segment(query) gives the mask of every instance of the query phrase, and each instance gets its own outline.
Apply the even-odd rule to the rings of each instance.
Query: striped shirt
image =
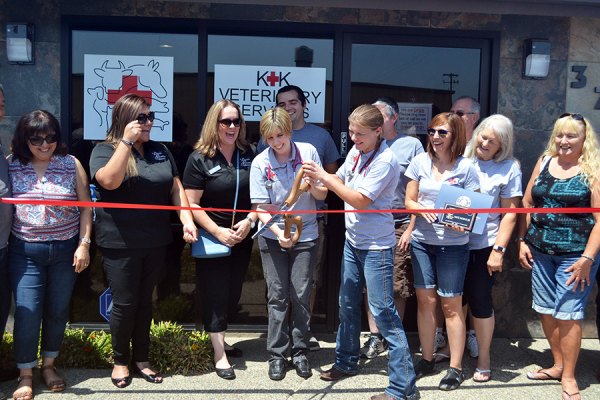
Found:
[[[40,180],[30,163],[24,164],[9,157],[9,173],[13,190],[13,197],[18,199],[55,200],[77,200],[76,185],[76,168],[75,159],[72,155],[58,156],[54,155],[51,159],[44,175]],[[19,239],[30,242],[41,242],[55,240],[68,240],[79,233],[79,207],[37,205],[29,204],[16,204],[15,209],[12,232]]]

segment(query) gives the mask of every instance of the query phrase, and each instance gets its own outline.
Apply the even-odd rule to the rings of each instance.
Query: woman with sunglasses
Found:
[[[70,298],[77,274],[87,268],[90,262],[89,249],[92,226],[91,209],[58,205],[30,204],[16,204],[9,247],[9,277],[16,304],[14,330],[14,350],[17,366],[20,371],[17,390],[13,394],[13,399],[26,400],[32,399],[32,369],[38,366],[38,345],[40,337],[40,324],[42,328],[41,349],[42,363],[40,375],[49,390],[56,392],[65,390],[65,382],[57,373],[53,362],[59,353],[69,315]],[[12,153],[9,157],[9,173],[14,197],[25,200],[91,201],[86,174],[78,159],[66,154],[66,147],[62,145],[59,123],[51,113],[43,110],[37,110],[22,116],[17,125],[12,142]]]
[[[334,381],[357,374],[360,351],[361,305],[365,284],[367,289],[369,307],[379,330],[388,344],[389,352],[388,374],[389,384],[384,393],[372,396],[371,400],[402,399],[417,399],[419,395],[416,388],[414,369],[402,322],[394,304],[393,281],[393,261],[396,243],[394,218],[391,213],[376,210],[390,210],[400,177],[400,165],[382,137],[384,118],[380,110],[375,106],[366,104],[358,107],[348,116],[350,137],[354,144],[345,161],[336,174],[329,174],[314,162],[305,164],[305,174],[313,179],[321,181],[328,189],[336,193],[345,203],[345,209],[349,211],[367,210],[377,212],[349,212],[345,214],[346,235],[342,265],[339,299],[339,316],[340,322],[336,342],[336,360],[331,368],[322,372],[320,378],[327,381]]]
[[[468,248],[469,234],[461,228],[447,226],[439,223],[436,213],[423,212],[412,216],[414,227],[411,234],[411,252],[415,286],[418,306],[417,313],[418,332],[422,350],[422,358],[415,368],[417,379],[435,372],[434,347],[436,327],[436,302],[439,295],[445,320],[450,350],[450,367],[438,386],[442,390],[453,390],[459,387],[465,378],[462,368],[466,329],[462,306],[463,285],[467,268],[469,252]],[[433,209],[442,185],[450,185],[473,191],[479,191],[479,181],[477,171],[471,161],[461,156],[464,152],[466,145],[465,127],[461,117],[454,112],[437,114],[429,124],[427,150],[413,159],[405,174],[410,179],[406,191],[406,208],[412,210]]]
[[[573,400],[581,398],[575,375],[575,368],[580,350],[581,334],[581,322],[600,262],[598,255],[600,248],[600,213],[557,214],[553,213],[532,213],[519,215],[518,239],[519,243],[519,260],[522,267],[532,272],[533,309],[539,314],[544,332],[549,342],[554,362],[552,366],[528,373],[527,378],[534,380],[559,380],[562,385],[562,398]],[[535,166],[523,199],[523,207],[548,208],[596,208],[600,207],[600,156],[598,139],[589,121],[579,114],[565,113],[557,119],[544,153]]]
[[[196,259],[196,286],[202,297],[202,319],[205,331],[209,333],[214,352],[214,362],[217,375],[224,379],[235,379],[236,375],[227,357],[242,357],[242,350],[224,343],[229,315],[236,311],[250,259],[253,242],[249,233],[254,226],[257,216],[253,213],[193,210],[194,221],[222,243],[231,247],[231,254],[227,257]],[[230,100],[222,99],[212,105],[207,114],[200,137],[195,146],[194,152],[189,156],[185,170],[183,182],[186,194],[192,207],[200,207],[233,209],[237,193],[237,208],[247,210],[251,208],[249,189],[250,166],[255,154],[246,141],[246,126],[239,106]]]
[[[481,234],[470,234],[469,243],[470,254],[464,289],[474,323],[479,352],[476,369],[472,379],[476,382],[488,382],[491,378],[490,348],[493,336],[495,321],[492,299],[492,289],[496,274],[502,272],[504,254],[517,220],[517,213],[489,213],[484,230]],[[519,164],[513,157],[513,126],[511,120],[502,115],[496,114],[484,119],[473,132],[473,137],[468,146],[465,156],[471,159],[478,171],[481,187],[481,192],[493,196],[492,208],[519,208],[522,191],[522,175]]]
[[[109,322],[112,339],[114,365],[111,375],[112,382],[118,388],[124,388],[132,382],[129,367],[131,357],[134,370],[150,383],[162,383],[162,377],[149,364],[149,333],[152,316],[152,292],[164,266],[167,245],[171,242],[170,212],[148,209],[96,208],[96,241],[102,253],[103,265],[112,294],[113,306]],[[188,202],[179,178],[174,159],[164,144],[150,140],[150,133],[155,115],[144,98],[134,94],[129,94],[120,98],[115,104],[112,111],[112,122],[105,141],[96,145],[90,158],[90,172],[97,189],[99,200],[103,202],[187,206]],[[183,237],[186,242],[196,241],[197,231],[190,211],[183,210],[178,212],[183,228]],[[130,341],[133,354],[130,358]]]
[[[292,218],[300,217],[300,235],[296,239],[293,231],[286,232],[283,222],[273,224],[260,235],[258,240],[267,288],[268,327],[267,350],[270,354],[268,377],[274,381],[285,378],[288,354],[292,356],[292,363],[300,377],[308,379],[312,374],[306,354],[309,350],[310,295],[312,286],[313,267],[316,260],[318,230],[316,213],[293,214]],[[304,177],[300,186],[294,187],[299,182],[296,178],[302,169],[303,163],[312,162],[321,165],[317,150],[311,144],[293,142],[292,137],[292,121],[285,108],[277,107],[264,112],[260,122],[260,131],[262,139],[269,147],[258,154],[252,164],[250,179],[251,202],[261,211],[258,215],[263,226],[275,215],[268,212],[277,209],[289,199],[290,210],[316,210],[316,200],[325,200],[327,189],[313,180]],[[299,189],[302,185],[308,185],[304,192]],[[298,192],[298,196],[290,195]]]

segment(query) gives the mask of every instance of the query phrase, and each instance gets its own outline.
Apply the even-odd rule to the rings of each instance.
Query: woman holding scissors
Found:
[[[281,380],[286,376],[287,356],[291,351],[292,362],[299,376],[308,379],[312,374],[306,355],[308,351],[308,334],[310,314],[309,302],[312,278],[312,268],[315,261],[318,230],[315,213],[295,215],[301,218],[297,228],[301,233],[298,238],[291,238],[281,224],[274,223],[259,235],[259,245],[268,292],[268,328],[267,349],[271,355],[268,375],[271,380]],[[327,194],[326,188],[310,178],[296,179],[302,168],[303,162],[310,161],[320,165],[318,153],[311,144],[292,142],[292,123],[288,113],[282,108],[276,107],[266,112],[260,120],[260,134],[269,147],[255,157],[252,163],[250,175],[250,193],[251,201],[258,211],[259,220],[265,225],[272,217],[280,218],[281,214],[271,214],[267,211],[275,211],[284,203],[293,210],[316,210],[315,200],[324,200]]]

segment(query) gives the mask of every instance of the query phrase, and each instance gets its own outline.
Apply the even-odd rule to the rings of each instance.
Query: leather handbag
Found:
[[[215,237],[203,228],[199,226],[198,231],[198,240],[191,245],[191,255],[195,258],[217,258],[231,255],[231,248],[223,244]],[[237,152],[237,176],[236,191],[232,216],[232,226],[233,226],[235,218],[239,189],[239,149]]]

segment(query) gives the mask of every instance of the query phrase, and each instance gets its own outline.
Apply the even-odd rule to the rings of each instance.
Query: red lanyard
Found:
[[[373,160],[379,149],[382,142],[382,140],[380,140],[377,145],[373,152],[365,163],[359,168],[358,175],[359,175],[364,172],[368,167]],[[355,170],[361,157],[360,158],[360,153],[356,155],[352,169],[349,175],[350,180],[352,180],[354,176]],[[366,172],[365,172],[365,176],[366,176]]]
[[[292,166],[294,174],[295,174],[296,170],[296,168],[299,164],[301,166],[303,163],[299,150],[297,146],[294,142],[291,143],[293,144],[295,151],[295,155],[294,160]],[[268,163],[267,168],[266,174],[266,178],[268,182],[272,182],[276,175],[273,171],[270,163]]]

